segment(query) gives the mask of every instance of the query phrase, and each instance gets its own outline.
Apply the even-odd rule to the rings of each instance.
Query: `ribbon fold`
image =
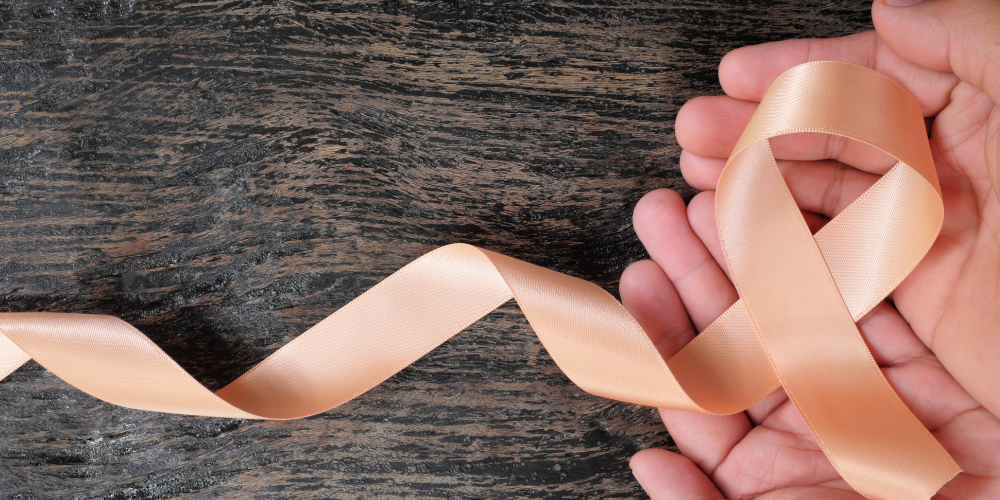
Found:
[[[31,313],[0,313],[0,375],[4,377],[32,358],[68,383],[102,400],[136,409],[196,415],[264,419],[295,419],[323,412],[366,392],[510,299],[515,299],[553,359],[572,381],[591,394],[632,403],[716,414],[739,413],[782,385],[836,469],[853,488],[872,500],[927,500],[961,469],[890,388],[854,323],[884,299],[922,259],[938,235],[943,215],[941,195],[919,105],[902,87],[879,73],[847,63],[819,62],[797,66],[777,77],[726,164],[717,190],[717,224],[730,273],[741,299],[677,354],[665,361],[639,325],[612,296],[593,284],[462,243],[439,248],[410,263],[292,341],[227,386],[212,394],[139,331],[118,318],[98,315]],[[778,170],[767,139],[800,131],[836,134],[872,145],[899,160],[879,181],[817,233],[812,236]]]

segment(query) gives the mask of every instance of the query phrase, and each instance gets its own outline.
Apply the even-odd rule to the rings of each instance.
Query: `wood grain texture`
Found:
[[[623,267],[645,255],[630,226],[631,209],[644,192],[665,186],[693,194],[679,177],[672,121],[680,105],[693,96],[719,93],[715,70],[722,55],[738,46],[792,37],[831,37],[869,29],[868,2],[859,0],[771,1],[522,0],[421,2],[405,1],[228,1],[31,0],[0,5],[0,306],[4,311],[55,311],[115,314],[137,326],[209,387],[217,389],[393,271],[439,245],[464,241],[596,282],[614,293]],[[643,447],[672,445],[654,410],[591,397],[573,386],[548,357],[514,305],[508,304],[377,388],[331,412],[292,422],[264,422],[165,415],[119,408],[94,400],[31,362],[0,384],[0,498],[147,499],[182,498],[641,498],[626,463],[631,454]]]

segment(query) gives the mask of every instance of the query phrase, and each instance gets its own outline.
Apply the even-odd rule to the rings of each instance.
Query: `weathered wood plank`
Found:
[[[631,209],[643,192],[670,186],[692,195],[677,173],[673,120],[679,106],[693,96],[719,92],[714,71],[723,53],[742,45],[797,36],[832,36],[868,29],[868,3],[859,0],[710,2],[702,0],[650,1],[384,2],[33,0],[0,6],[0,304],[4,311],[65,311],[115,314],[136,325],[208,386],[216,389],[405,263],[441,244],[464,241],[594,281],[613,292],[623,267],[645,255],[630,227]],[[368,394],[328,413],[295,422],[258,422],[152,414],[109,406],[75,390],[32,362],[0,383],[0,498],[403,498],[629,498],[641,495],[626,462],[641,447],[671,445],[654,410],[610,402],[581,393],[551,362],[514,305],[507,305]]]

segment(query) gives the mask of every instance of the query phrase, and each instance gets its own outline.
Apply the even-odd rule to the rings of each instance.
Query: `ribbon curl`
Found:
[[[832,61],[799,65],[778,77],[764,98],[725,166],[717,191],[717,224],[730,273],[741,299],[670,360],[664,360],[641,327],[612,296],[594,284],[462,243],[439,248],[410,263],[271,355],[229,385],[212,394],[138,330],[111,316],[43,313],[0,313],[0,377],[4,377],[32,358],[65,381],[99,399],[130,408],[195,415],[263,419],[293,419],[323,412],[366,392],[513,297],[553,359],[573,382],[592,394],[626,402],[714,414],[739,413],[782,385],[836,469],[853,488],[872,500],[925,500],[961,470],[894,392],[867,349],[854,323],[884,299],[921,260],[938,235],[943,215],[941,195],[920,109],[913,97],[889,78],[860,66]],[[816,234],[812,236],[777,168],[767,139],[797,132],[820,132],[852,138],[880,149],[900,160],[880,180]]]

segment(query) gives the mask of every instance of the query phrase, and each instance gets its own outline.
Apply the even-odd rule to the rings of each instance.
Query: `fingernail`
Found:
[[[886,5],[897,7],[907,7],[915,5],[925,0],[883,0]]]

